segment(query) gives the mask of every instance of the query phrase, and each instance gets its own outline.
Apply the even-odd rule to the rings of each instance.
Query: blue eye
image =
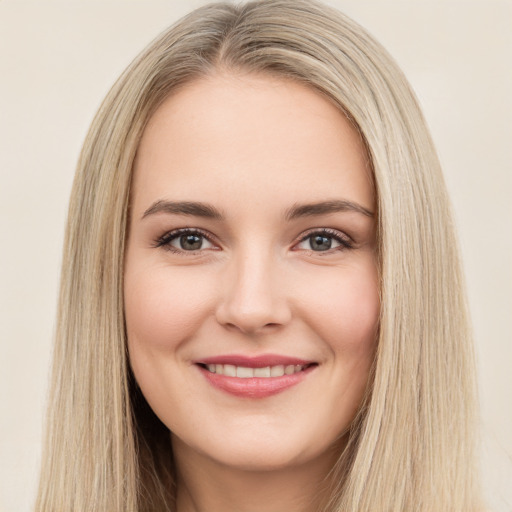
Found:
[[[191,252],[200,251],[206,249],[210,249],[214,247],[213,243],[203,234],[197,230],[183,229],[173,231],[166,234],[157,241],[156,246],[159,247],[163,247],[174,252]]]
[[[340,233],[329,230],[324,230],[315,232],[309,234],[302,239],[296,247],[300,249],[318,252],[326,252],[332,250],[340,250],[352,248],[352,244],[348,238],[349,237],[343,237]]]

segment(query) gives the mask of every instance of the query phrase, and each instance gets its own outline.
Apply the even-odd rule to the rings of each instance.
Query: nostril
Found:
[[[241,322],[237,324],[230,322],[223,325],[230,331],[237,331],[246,334],[256,334],[279,329],[283,325],[275,322],[265,323],[266,324],[256,323],[252,324],[244,322]]]

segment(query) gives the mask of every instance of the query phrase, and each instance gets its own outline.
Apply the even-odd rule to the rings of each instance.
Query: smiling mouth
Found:
[[[200,364],[199,365],[211,373],[228,377],[235,377],[244,379],[251,378],[270,378],[281,377],[285,375],[292,375],[301,372],[314,365],[316,365],[316,363],[289,365],[278,365],[254,368],[250,367],[238,366],[230,364]]]
[[[196,366],[209,384],[215,388],[239,398],[254,399],[260,399],[275,395],[295,386],[305,380],[320,364],[295,358],[268,355],[254,358],[232,355],[230,356],[221,356],[195,362]]]

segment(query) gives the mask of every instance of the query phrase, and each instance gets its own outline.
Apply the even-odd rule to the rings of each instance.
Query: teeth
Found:
[[[210,364],[206,366],[209,372],[232,377],[245,378],[251,378],[255,377],[262,378],[279,377],[285,375],[291,375],[304,370],[307,365],[289,365],[285,366],[283,365],[271,366],[260,368],[253,368],[224,364],[226,365],[218,364]]]
[[[286,375],[290,375],[294,373],[295,373],[295,366],[293,365],[289,365],[285,367],[284,371]]]
[[[270,367],[266,367],[262,368],[255,368],[254,371],[254,376],[257,377],[270,377],[271,375]]]
[[[280,366],[274,366],[270,368],[270,376],[272,377],[276,377],[283,376],[284,374],[284,366],[282,365],[278,365]]]
[[[254,377],[254,369],[252,368],[240,367],[236,367],[236,376],[240,378],[249,378]]]
[[[237,367],[233,365],[223,365],[224,367],[224,375],[228,376],[233,377],[237,376]],[[217,364],[216,367],[218,366]]]

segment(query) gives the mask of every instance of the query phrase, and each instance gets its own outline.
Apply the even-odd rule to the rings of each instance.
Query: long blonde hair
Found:
[[[378,201],[378,245],[381,282],[381,312],[379,340],[371,387],[350,430],[348,446],[333,469],[328,510],[341,512],[415,511],[468,512],[480,509],[478,483],[474,470],[474,427],[476,414],[473,352],[463,283],[450,208],[437,156],[416,99],[403,75],[386,51],[356,23],[333,9],[311,0],[263,0],[235,6],[227,3],[211,4],[196,10],[159,36],[127,69],[110,91],[94,120],[80,156],[70,204],[65,246],[46,439],[36,511],[132,512],[173,510],[173,468],[169,434],[148,406],[134,382],[128,365],[123,305],[123,264],[133,162],[142,132],[151,114],[172,91],[219,68],[252,73],[268,73],[293,79],[314,88],[340,108],[360,132],[368,149]]]

